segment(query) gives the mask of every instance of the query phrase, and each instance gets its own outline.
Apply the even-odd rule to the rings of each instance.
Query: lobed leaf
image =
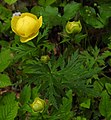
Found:
[[[18,110],[18,103],[15,99],[15,94],[13,93],[9,93],[3,97],[2,98],[0,101],[0,120],[14,120],[15,116],[16,117]]]
[[[107,92],[106,90],[102,92],[101,97],[102,97],[99,105],[99,110],[102,116],[106,117],[108,119],[111,115],[111,101],[110,97]]]
[[[11,82],[9,77],[5,74],[0,74],[0,88],[6,87],[11,85]]]

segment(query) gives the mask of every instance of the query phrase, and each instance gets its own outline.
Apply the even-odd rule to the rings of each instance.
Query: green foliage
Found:
[[[44,18],[44,22],[49,24],[49,26],[51,26],[55,25],[60,24],[60,23],[59,19],[60,21],[60,16],[58,16],[58,9],[56,7],[46,6],[43,13],[42,14]],[[48,22],[49,21],[51,22]]]
[[[81,4],[74,2],[71,3],[66,5],[65,4],[64,11],[64,15],[62,17],[63,21],[65,19],[67,21],[71,19],[71,17],[72,19],[74,15],[75,16],[78,12],[81,6]]]
[[[57,7],[53,7],[45,4],[43,4],[47,6],[43,8],[43,7],[36,6],[33,8],[32,9],[32,13],[39,15],[42,15],[44,19],[44,23],[48,26],[50,26],[50,27],[63,24],[64,26],[66,23],[66,21],[70,20],[70,19],[74,17],[72,16],[75,16],[81,5],[81,4],[74,2],[70,3],[72,4],[67,4],[64,8],[64,14],[62,17],[58,11],[58,8]],[[41,2],[43,3],[42,0]]]
[[[10,5],[15,3],[17,0],[4,0],[6,3]]]
[[[10,78],[5,74],[0,74],[0,88],[7,87],[5,86],[10,86],[11,85]]]
[[[94,8],[87,6],[86,6],[83,8],[82,8],[80,12],[85,22],[90,25],[96,28],[102,28],[107,24],[109,16],[110,17],[111,17],[110,10],[111,10],[110,6],[111,2],[110,4],[100,4],[100,6],[97,6],[100,12],[100,14],[97,14]]]
[[[87,100],[83,100],[85,101],[81,103],[80,106],[86,108],[90,108],[90,99],[85,99]]]
[[[86,118],[78,116],[75,120],[86,120]]]
[[[95,11],[94,8],[86,6],[85,7],[81,9],[81,15],[82,15],[85,22],[90,25],[96,28],[103,28],[105,24],[104,23],[102,20],[103,19],[99,16],[100,17],[97,16]],[[87,11],[88,11],[88,12],[87,13]]]
[[[89,91],[90,90],[86,88],[89,86],[84,84],[86,84],[85,80],[95,74],[99,72],[102,69],[97,68],[97,67],[93,69],[85,68],[84,69],[82,65],[84,61],[80,61],[77,52],[75,52],[68,61],[68,64],[64,62],[65,60],[64,56],[61,56],[55,63],[50,61],[48,64],[48,65],[49,66],[36,63],[38,64],[27,64],[24,68],[24,72],[33,75],[32,78],[30,78],[31,81],[35,79],[35,84],[42,83],[41,86],[41,87],[43,90],[40,91],[44,91],[44,87],[44,86],[48,86],[47,87],[45,90],[47,89],[47,92],[45,94],[49,96],[49,100],[51,104],[52,104],[57,108],[58,108],[57,103],[57,98],[59,99],[60,96],[59,95],[58,90],[60,90],[59,85],[61,85],[61,89],[63,85],[64,86],[69,89],[70,87],[70,89],[74,88],[78,90],[77,91],[81,89],[81,90],[84,89],[84,91],[87,95],[87,91]],[[78,82],[80,81],[78,80],[82,80],[82,84]],[[60,69],[58,72],[57,68],[60,67]]]
[[[20,102],[21,104],[25,104],[28,103],[29,99],[30,101],[31,94],[31,90],[30,86],[27,85],[25,86],[24,87],[20,94]]]
[[[10,10],[4,7],[0,4],[0,16],[1,14],[0,18],[1,20],[5,20],[10,17],[11,17],[11,13],[12,14]]]
[[[50,119],[56,120],[61,119],[66,120],[70,120],[73,114],[72,113],[71,109],[72,105],[71,107],[72,103],[72,91],[70,90],[66,93],[66,97],[63,97],[62,102],[62,104],[61,104],[59,109],[56,114],[55,112],[54,114]]]
[[[102,115],[106,117],[106,119],[109,119],[111,115],[111,104],[110,97],[107,92],[108,91],[103,91],[101,96],[102,96],[99,106],[100,112]]]
[[[111,13],[110,15],[111,7],[111,0],[96,0],[95,2],[88,0],[85,1],[81,0],[77,1],[77,0],[32,0],[27,1],[23,0],[5,0],[0,2],[0,120],[18,120],[16,119],[25,120],[92,120],[103,120],[101,119],[110,120],[111,118],[111,69],[110,71],[111,63]],[[18,10],[21,12],[27,12],[35,14],[38,19],[41,15],[43,19],[42,25],[36,38],[28,42],[24,43],[20,43],[20,36],[12,32],[11,27],[11,21],[13,12]],[[81,21],[82,29],[80,33],[71,34],[67,34],[66,29],[66,25],[68,21]],[[39,113],[32,110],[31,105],[36,97],[43,99],[46,103],[43,111]],[[44,62],[46,55],[48,60]],[[16,28],[16,24],[14,27]]]
[[[44,6],[48,6],[54,3],[56,0],[38,0],[38,4]]]
[[[15,94],[13,93],[8,93],[7,95],[3,96],[0,100],[0,119],[3,120],[14,120],[15,116],[16,117],[18,109],[18,103],[15,99]]]
[[[110,9],[111,2],[103,4],[100,4],[100,17],[104,20],[102,21],[107,22],[109,17],[111,17],[111,16],[110,12],[111,8]]]
[[[16,46],[16,44],[11,48],[15,55],[17,54],[18,55],[14,57],[15,62],[16,61],[20,59],[21,58],[23,58],[28,55],[30,56],[33,54],[31,53],[35,53],[33,52],[37,50],[36,49],[34,45],[32,44],[34,43],[31,43],[27,44],[23,44],[22,46],[22,44],[18,46]]]
[[[0,56],[0,72],[3,72],[9,65],[11,61],[11,57],[12,59],[11,54],[11,53],[9,49],[8,49],[1,51]]]
[[[102,86],[100,81],[95,81],[93,85],[96,92],[97,90],[101,95],[101,93],[103,89],[103,84]]]
[[[10,27],[10,19],[12,14],[10,10],[4,7],[0,4],[0,32],[4,32],[3,33],[7,31]],[[4,24],[3,25],[3,23],[4,23]]]
[[[91,68],[98,65],[103,66],[105,66],[105,61],[104,61],[109,55],[110,57],[110,51],[106,51],[104,52],[100,55],[99,56],[100,50],[100,48],[99,50],[96,46],[94,49],[90,48],[88,49],[90,50],[84,51],[83,50],[82,54],[81,58],[83,59],[87,59],[86,62],[86,66],[87,64],[89,68]]]
[[[111,95],[111,84],[110,83],[106,83],[105,86],[109,94]]]

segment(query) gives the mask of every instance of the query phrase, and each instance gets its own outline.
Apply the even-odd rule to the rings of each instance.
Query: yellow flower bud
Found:
[[[38,97],[36,98],[35,98],[34,102],[31,104],[30,105],[34,112],[43,112],[44,108],[45,108],[45,104],[46,104],[44,100],[43,100]]]
[[[74,34],[81,32],[82,28],[82,26],[80,22],[81,21],[74,22],[76,21],[70,22],[68,21],[66,25],[66,32],[69,34],[75,33]]]
[[[34,15],[30,13],[22,13],[21,15],[17,16],[16,15],[12,17],[11,24],[12,31],[15,32],[19,37],[20,35],[20,40],[22,43],[27,42],[30,40],[31,40],[37,36],[39,32],[39,30],[42,25],[42,16],[39,17],[39,19]]]
[[[47,55],[41,56],[41,59],[40,60],[45,63],[47,63],[50,59],[51,58]]]

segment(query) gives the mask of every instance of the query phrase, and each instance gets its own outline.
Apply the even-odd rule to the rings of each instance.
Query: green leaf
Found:
[[[55,94],[56,95],[55,87],[54,89],[53,83],[51,84],[50,85],[48,89],[47,88],[47,92],[49,95],[49,100],[52,105],[57,109],[58,109],[56,98]]]
[[[0,20],[3,20],[1,21],[3,22],[0,21],[0,33],[3,33],[8,35],[9,33],[10,32],[6,33],[6,32],[10,27],[10,19],[12,15],[12,14],[11,10],[10,10],[5,7],[3,7],[0,3]],[[4,23],[4,24],[3,25],[3,23]],[[1,38],[2,40],[2,37]]]
[[[94,90],[100,93],[102,92],[103,88],[102,84],[101,86],[102,83],[97,81],[95,81],[93,85],[94,86]]]
[[[68,97],[63,97],[62,102],[63,100],[63,103],[60,108],[62,113],[63,110],[64,112],[67,111],[67,112],[71,110],[72,104],[72,90],[68,90],[70,91],[67,91],[66,96]]]
[[[58,25],[61,23],[61,17],[58,13],[58,8],[56,7],[46,6],[45,8],[38,6],[36,6],[32,8],[31,12],[35,14],[40,16],[41,14],[43,16],[44,24],[45,25],[47,25],[47,27],[50,27]]]
[[[46,6],[46,7],[43,13],[42,14],[44,19],[44,23],[49,25],[50,27],[55,26],[61,23],[61,18],[58,14],[58,8],[56,7]]]
[[[62,105],[60,106],[58,115],[60,115],[62,120],[69,120],[71,118],[72,114],[71,110],[72,104],[72,90],[69,90],[68,92],[67,90],[66,97],[63,97],[62,101]]]
[[[43,7],[39,6],[35,6],[31,9],[31,13],[36,14],[34,15],[40,16],[44,11]]]
[[[37,86],[33,88],[32,89],[31,94],[31,98],[34,99],[38,96],[39,93],[38,92],[41,86],[41,84],[39,87]]]
[[[13,93],[9,93],[5,95],[5,97],[4,95],[0,101],[0,120],[14,120],[15,116],[16,117],[18,109],[18,103],[15,99],[15,94]]]
[[[45,4],[45,0],[38,0],[38,4],[44,6]]]
[[[0,72],[3,72],[9,65],[11,61],[11,53],[9,49],[7,49],[2,51],[1,50],[0,57]]]
[[[0,3],[0,19],[4,21],[5,20],[9,19],[12,15],[11,11],[5,7],[3,7]],[[2,24],[2,28],[4,25],[5,24]]]
[[[20,94],[20,102],[23,104],[27,103],[30,99],[31,95],[31,89],[29,85],[25,85],[23,89]]]
[[[111,13],[110,15],[111,11],[111,3],[106,3],[108,4],[103,3],[105,4],[101,4],[99,9],[100,11],[100,16],[105,20],[107,20],[110,16],[111,18]]]
[[[95,28],[103,28],[105,24],[105,21],[99,16],[97,16],[95,11],[94,8],[86,6],[80,10],[80,13],[86,23],[94,27]],[[89,12],[90,13],[87,12],[88,10]]]
[[[62,80],[64,80],[63,83],[67,83],[68,85],[68,83],[72,85],[72,83],[78,80],[83,80],[90,77],[95,74],[99,72],[101,69],[100,68],[96,68],[90,69],[88,67],[88,69],[84,67],[83,68],[83,64],[84,60],[81,59],[81,60],[77,58],[79,57],[77,51],[73,54],[72,54],[69,60],[67,65],[62,70],[58,71],[58,74],[63,76],[61,77],[64,78],[62,77],[66,78]],[[70,82],[69,80],[70,78]],[[94,58],[93,59],[94,61]]]
[[[76,120],[86,120],[86,118],[79,116],[78,115]]]
[[[6,3],[10,5],[15,3],[17,0],[4,0]]]
[[[70,120],[71,119],[73,115],[71,110],[72,104],[72,90],[69,90],[68,92],[67,90],[66,97],[63,97],[62,101],[62,105],[61,103],[59,110],[58,108],[57,114],[56,112],[51,118],[53,120]]]
[[[111,84],[109,83],[105,83],[105,86],[109,94],[111,95]]]
[[[43,16],[44,24],[45,26],[46,24],[48,28],[49,27],[55,26],[61,23],[61,16],[58,15],[58,8],[56,7],[47,6],[44,8],[42,7],[36,6],[32,8],[31,12],[37,15],[42,15]]]
[[[47,7],[48,6],[54,3],[55,2],[57,1],[55,0],[45,0],[47,2],[45,3]]]
[[[87,99],[83,101],[80,105],[81,107],[86,108],[90,108],[90,99]]]
[[[76,15],[76,14],[80,8],[81,4],[75,2],[71,2],[73,3],[67,4],[64,8],[64,15],[62,17],[63,21],[65,18],[65,20],[69,20]]]
[[[38,4],[44,6],[48,6],[54,3],[56,0],[38,0]]]
[[[35,50],[38,48],[35,48],[35,47],[32,42],[32,41],[27,42],[29,43],[23,44],[16,44],[19,46],[16,46],[16,45],[11,48],[12,51],[16,53],[15,57],[14,55],[14,60],[16,61],[22,58],[23,60],[28,54],[28,58],[31,54],[35,53]]]
[[[10,78],[5,74],[0,74],[0,88],[1,88],[11,85]]]
[[[75,43],[80,43],[81,41],[82,40],[87,37],[87,34],[80,34],[82,33],[75,35]]]
[[[108,119],[111,115],[111,101],[110,97],[106,91],[107,90],[103,91],[101,97],[102,97],[99,105],[99,110],[102,116],[106,117]]]

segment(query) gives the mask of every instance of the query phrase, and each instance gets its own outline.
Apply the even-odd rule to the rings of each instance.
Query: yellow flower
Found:
[[[75,33],[73,34],[81,32],[82,28],[82,26],[80,22],[81,21],[74,22],[76,21],[70,22],[68,21],[66,25],[66,32],[69,34]]]
[[[47,63],[50,59],[51,58],[47,55],[45,55],[41,56],[41,59],[40,59],[43,63]]]
[[[45,108],[45,104],[46,104],[44,100],[43,100],[38,97],[37,96],[32,104],[30,104],[30,105],[34,112],[43,112],[44,108]]]
[[[39,17],[39,19],[34,15],[30,13],[23,13],[19,16],[13,16],[11,22],[11,27],[14,33],[15,32],[19,37],[20,35],[20,40],[22,43],[27,42],[34,38],[38,35],[40,27],[42,26],[42,16]]]

